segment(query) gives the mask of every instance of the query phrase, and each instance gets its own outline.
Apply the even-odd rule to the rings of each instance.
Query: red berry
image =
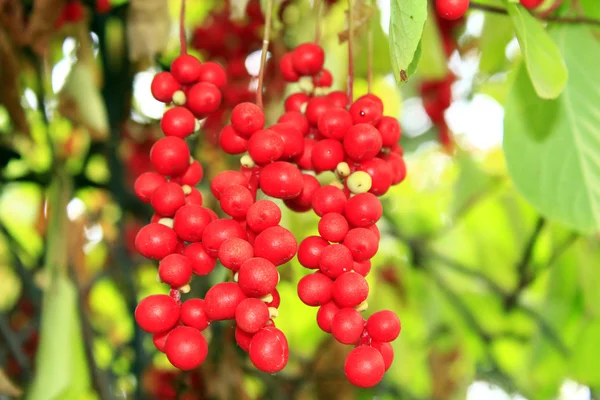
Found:
[[[185,301],[181,307],[181,322],[185,325],[196,329],[202,331],[209,326],[210,322],[205,311],[205,303],[203,299],[194,298]]]
[[[406,164],[401,156],[394,153],[388,155],[387,163],[388,162],[392,171],[392,185],[396,185],[404,180],[406,176]]]
[[[302,153],[296,156],[294,160],[300,169],[305,170],[313,170],[312,159],[312,152],[317,142],[315,140],[308,138],[304,138],[304,147]]]
[[[151,204],[154,210],[159,214],[166,217],[170,217],[174,215],[178,209],[185,205],[185,195],[180,185],[173,182],[165,182],[156,189],[152,195],[151,200]]]
[[[268,228],[273,227],[278,225],[281,219],[281,210],[275,203],[269,200],[260,200],[250,206],[246,215],[246,221],[249,227],[255,232],[259,233]]]
[[[335,315],[339,310],[336,304],[332,301],[328,302],[320,307],[317,313],[317,323],[320,329],[327,333],[331,333],[332,322]]]
[[[346,195],[337,187],[331,185],[327,185],[320,188],[313,194],[312,207],[317,215],[322,216],[328,213],[344,213],[345,208],[347,201]]]
[[[224,212],[234,218],[243,218],[254,201],[253,197],[249,189],[240,185],[231,185],[221,194],[220,201],[220,205]]]
[[[348,104],[348,98],[346,93],[342,91],[335,91],[331,92],[326,96],[328,100],[329,100],[333,107],[339,108],[346,109]]]
[[[364,322],[363,318],[359,312],[353,308],[341,308],[336,313],[332,321],[331,332],[336,340],[343,344],[354,344],[359,340],[364,328]]]
[[[349,381],[356,386],[363,388],[369,388],[378,384],[383,378],[385,371],[385,365],[383,357],[377,350],[372,347],[366,346],[359,346],[352,350],[348,355],[345,362],[344,369],[346,375]]]
[[[297,197],[301,192],[303,188],[303,181],[301,172],[296,166],[288,162],[279,161],[267,165],[263,168],[260,174],[260,186],[264,193],[272,197],[282,199],[289,199]]]
[[[401,135],[401,130],[399,122],[396,118],[387,116],[383,116],[379,122],[377,128],[381,135],[382,139],[382,147],[390,147],[398,143],[400,139]]]
[[[335,170],[338,164],[344,161],[345,154],[343,146],[339,141],[331,139],[325,139],[317,142],[314,147],[311,154],[312,164],[316,172],[329,171]]]
[[[545,0],[520,0],[520,4],[529,9],[534,9],[540,6],[544,1]],[[468,5],[468,0],[467,3]]]
[[[304,43],[296,47],[292,52],[292,64],[295,71],[302,75],[311,76],[316,74],[323,69],[325,54],[322,48],[318,44],[312,43]]]
[[[273,292],[278,282],[279,277],[275,265],[268,260],[263,258],[255,257],[244,262],[241,266],[238,272],[238,283],[240,288],[246,296],[253,297],[262,297]]]
[[[310,126],[308,121],[306,117],[301,112],[295,111],[291,111],[285,113],[279,118],[277,122],[282,123],[291,123],[304,135],[308,134]]]
[[[267,305],[259,299],[255,298],[247,298],[240,303],[236,309],[235,318],[238,327],[242,330],[248,333],[256,333],[263,327],[270,318],[270,314]]]
[[[271,294],[273,298],[274,299],[270,302],[265,304],[269,307],[278,308],[280,305],[280,297],[279,293],[276,288]]]
[[[198,80],[201,82],[206,82],[211,84],[217,87],[217,88],[221,88],[226,85],[227,81],[227,76],[225,71],[222,66],[217,63],[208,61],[200,65],[199,72],[199,76]]]
[[[386,342],[382,342],[372,341],[371,344],[372,347],[379,351],[383,358],[386,372],[389,369],[393,362],[394,356],[394,352],[393,348],[391,344]]]
[[[318,224],[318,230],[320,235],[325,239],[330,242],[334,242],[338,243],[342,241],[345,237],[349,230],[349,225],[345,217],[338,213],[328,213],[323,216],[320,220]]]
[[[200,331],[191,327],[179,326],[172,331],[167,338],[165,349],[165,353],[170,363],[177,368],[183,370],[190,370],[199,367],[204,361],[208,353],[208,345],[206,340]]]
[[[350,230],[342,243],[350,250],[355,261],[365,261],[370,259],[377,253],[379,242],[375,233],[368,229],[362,228],[356,228]]]
[[[292,60],[292,53],[287,53],[282,56],[280,63],[280,70],[283,77],[285,81],[290,82],[296,82],[299,80],[300,76],[294,68]]]
[[[266,229],[257,235],[254,244],[254,253],[256,257],[262,257],[277,266],[284,264],[293,258],[297,250],[297,243],[294,235],[288,230],[280,226],[274,226]]]
[[[314,176],[306,174],[302,174],[303,182],[303,188],[299,196],[293,199],[285,200],[284,203],[291,209],[297,212],[304,212],[309,211],[312,207],[312,198],[315,192],[321,187],[319,182]]]
[[[255,104],[246,102],[237,105],[233,108],[231,116],[231,123],[233,127],[240,136],[249,137],[256,132],[264,128],[265,120],[265,116],[261,108]]]
[[[149,203],[152,195],[158,186],[166,182],[165,178],[159,174],[152,172],[146,172],[137,177],[134,186],[134,190],[138,198],[144,202]]]
[[[171,103],[173,95],[177,90],[180,90],[180,85],[170,72],[160,72],[154,76],[151,85],[151,92],[154,98],[159,101],[165,103]]]
[[[187,93],[187,100],[186,105],[196,118],[202,118],[218,109],[221,103],[221,93],[217,86],[207,82],[199,82],[190,88],[190,89]]]
[[[320,272],[315,272],[300,279],[297,289],[298,295],[302,302],[309,306],[321,306],[332,300],[332,287],[333,283],[330,278]]]
[[[369,291],[369,285],[363,276],[354,272],[346,272],[337,278],[333,285],[332,293],[333,299],[338,306],[342,308],[345,307],[355,307],[367,299]]]
[[[298,128],[291,123],[277,123],[269,128],[269,130],[277,132],[283,141],[283,152],[279,159],[282,160],[289,160],[303,153],[304,147],[304,137]]]
[[[175,300],[168,295],[160,294],[155,294],[145,298],[137,305],[135,312],[135,319],[141,329],[149,333],[158,333],[168,331],[176,325],[179,319],[180,313],[179,306]]]
[[[246,240],[247,235],[243,227],[237,221],[229,219],[219,219],[214,221],[213,221],[206,226],[202,235],[202,242],[208,254],[214,257],[218,256],[218,251],[223,242],[230,238],[236,237]]]
[[[346,153],[353,161],[360,162],[369,160],[375,157],[380,152],[382,145],[382,140],[380,132],[370,124],[361,123],[351,127],[347,132],[343,140],[343,146]]]
[[[324,112],[318,122],[318,127],[319,131],[324,137],[341,141],[344,137],[346,133],[353,125],[352,118],[347,110],[340,108],[330,108]]]
[[[158,269],[158,273],[161,281],[169,285],[174,288],[179,288],[185,285],[190,281],[192,274],[192,268],[191,263],[185,256],[178,254],[170,254],[160,261]]]
[[[218,253],[218,258],[225,267],[235,272],[237,272],[242,264],[249,259],[254,257],[254,250],[252,246],[248,241],[238,238],[229,238],[220,247]]]
[[[329,277],[335,279],[345,272],[351,271],[353,263],[353,257],[351,252],[344,244],[334,244],[324,248],[321,252],[321,256],[319,260],[319,270]]]
[[[393,174],[392,169],[389,163],[377,157],[370,160],[362,162],[358,168],[359,171],[367,172],[371,178],[372,183],[369,192],[377,196],[380,196],[386,193],[390,187],[392,183]]]
[[[173,229],[161,224],[155,223],[151,223],[141,228],[137,234],[135,240],[135,244],[136,248],[141,255],[150,259],[159,260],[174,252],[177,246],[177,236]]]
[[[160,125],[165,136],[173,136],[181,138],[184,138],[192,134],[195,130],[196,119],[190,110],[184,107],[179,106],[170,109],[163,114]]]
[[[247,140],[239,135],[231,125],[226,125],[221,131],[219,137],[219,143],[221,147],[226,153],[231,154],[241,154],[245,152],[247,147]]]
[[[380,200],[373,194],[369,193],[361,193],[350,198],[345,205],[344,213],[349,223],[356,227],[367,227],[377,222],[381,218],[383,210]]]
[[[197,242],[201,240],[203,232],[207,225],[212,222],[212,218],[207,208],[197,205],[185,205],[178,210],[175,215],[173,228],[177,234],[179,238],[187,242]]]
[[[287,363],[289,355],[289,348],[284,334],[276,328],[264,328],[255,334],[250,342],[249,351],[250,359],[254,366],[263,372],[274,373],[281,371]]]
[[[178,137],[164,137],[156,142],[152,147],[150,151],[150,159],[156,171],[162,175],[169,176],[178,176],[185,173],[190,164],[190,154],[189,149],[184,140]]]
[[[236,327],[235,332],[235,338],[237,343],[240,347],[240,348],[246,352],[250,351],[249,350],[250,343],[254,334],[252,334],[245,332],[238,327]]]
[[[283,155],[284,149],[284,142],[279,134],[271,130],[261,130],[253,134],[248,141],[247,146],[248,152],[252,159],[259,165],[265,165],[278,159]]]
[[[375,313],[370,316],[367,322],[366,328],[369,334],[372,339],[381,342],[390,342],[396,339],[400,333],[401,329],[401,324],[399,318],[393,311],[387,310],[383,310]]]
[[[211,190],[215,198],[218,200],[220,199],[221,195],[229,186],[235,185],[248,186],[248,179],[243,173],[236,171],[227,170],[222,172],[221,172],[214,177],[211,183]]]
[[[331,87],[332,83],[333,83],[333,79],[332,75],[329,70],[325,69],[322,69],[317,75],[313,77],[313,83],[315,87]]]
[[[186,246],[183,252],[183,255],[190,260],[192,266],[192,270],[195,275],[203,276],[207,275],[215,269],[216,263],[216,259],[210,256],[206,251],[202,243],[193,243],[187,246]]]
[[[165,331],[167,332],[154,333],[152,339],[153,339],[153,343],[157,349],[158,350],[164,353],[165,346],[166,344],[166,340],[170,331]]]
[[[178,178],[176,182],[182,185],[194,186],[198,184],[202,180],[203,174],[203,169],[201,165],[200,165],[198,161],[194,160],[192,164],[190,164],[185,173]]]
[[[199,60],[193,56],[188,54],[182,54],[173,61],[171,65],[171,73],[176,80],[181,84],[187,85],[195,83],[198,79],[200,75],[200,68],[201,64]]]
[[[469,0],[436,0],[436,7],[438,15],[445,19],[450,20],[454,20],[458,19],[464,15],[467,10],[469,6]]]
[[[313,269],[318,269],[322,251],[330,245],[326,240],[319,236],[308,236],[301,242],[298,248],[298,260],[302,266],[306,268]]]
[[[354,102],[350,107],[349,112],[352,118],[353,123],[356,124],[367,123],[373,125],[377,125],[381,119],[383,111],[382,103],[367,97],[361,97]]]
[[[237,283],[231,282],[221,282],[209,289],[205,297],[205,310],[206,314],[211,321],[218,320],[227,320],[235,318],[235,311],[237,307],[246,297]]]
[[[311,98],[307,105],[305,114],[308,121],[312,126],[316,127],[320,119],[326,112],[332,108],[332,106],[328,99],[324,96],[319,96]]]
[[[297,92],[290,95],[286,98],[284,104],[284,108],[286,112],[295,111],[303,112],[303,105],[305,108],[310,99],[307,94],[301,92]]]
[[[370,260],[365,260],[367,261],[358,262],[354,261],[353,266],[353,271],[365,277],[368,275],[371,269],[371,264]]]
[[[190,193],[185,196],[185,204],[188,205],[201,205],[203,204],[203,200],[202,195],[195,187],[192,187]]]

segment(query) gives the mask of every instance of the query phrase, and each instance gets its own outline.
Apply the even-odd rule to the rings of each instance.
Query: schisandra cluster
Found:
[[[402,181],[407,173],[398,142],[402,133],[396,118],[383,116],[383,103],[374,95],[363,96],[348,106],[348,95],[338,91],[325,94],[332,83],[332,76],[324,67],[324,51],[316,44],[306,42],[282,57],[280,65],[282,74],[288,82],[298,82],[306,90],[290,95],[285,102],[285,112],[275,124],[265,129],[265,118],[261,108],[251,103],[241,103],[233,109],[230,125],[222,130],[220,140],[223,149],[230,154],[248,153],[241,158],[242,170],[251,174],[250,186],[253,191],[256,186],[269,196],[283,200],[287,207],[296,212],[314,211],[321,218],[318,225],[319,236],[306,237],[298,248],[298,260],[304,267],[318,271],[301,278],[297,294],[306,305],[318,307],[317,324],[341,343],[356,345],[345,361],[345,372],[351,383],[363,387],[372,387],[380,381],[393,360],[393,350],[390,342],[396,339],[401,329],[399,318],[391,311],[380,311],[365,320],[361,314],[367,308],[368,284],[365,278],[371,269],[370,260],[378,250],[380,236],[376,223],[382,215],[382,205],[377,196],[383,195],[390,187]],[[326,171],[336,172],[337,180],[323,187],[314,175]]]

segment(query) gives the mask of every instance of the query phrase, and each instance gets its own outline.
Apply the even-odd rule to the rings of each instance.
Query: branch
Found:
[[[538,19],[550,22],[565,24],[583,24],[587,25],[600,26],[600,20],[595,19],[586,17],[567,17],[551,16],[535,15]],[[506,9],[502,7],[493,6],[485,4],[471,2],[469,8],[483,11],[498,14],[507,15],[508,13]]]

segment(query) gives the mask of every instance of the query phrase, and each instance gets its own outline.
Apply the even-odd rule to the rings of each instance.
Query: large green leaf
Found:
[[[528,73],[538,96],[545,99],[552,99],[558,97],[563,90],[567,82],[568,73],[565,64],[557,47],[544,28],[539,20],[533,17],[527,10],[520,6],[508,3],[507,8],[508,12],[512,20],[525,62]]]
[[[505,53],[505,49],[508,44],[514,35],[514,31],[509,19],[506,16],[489,13],[485,15],[485,20],[482,34],[479,46],[481,54],[479,66],[479,71],[483,73],[493,74],[499,71],[507,61]]]
[[[421,43],[417,50],[421,53],[422,68],[418,72],[423,79],[432,80],[439,80],[444,79],[448,71],[447,64],[447,60],[440,32],[435,18],[428,18],[425,23]],[[421,52],[421,47],[425,50]],[[431,12],[436,12],[431,10]]]
[[[403,84],[408,77],[414,72],[409,67],[416,55],[423,31],[425,22],[427,18],[427,2],[420,0],[391,0],[391,7],[389,37],[390,51],[393,71],[398,83]]]
[[[527,87],[527,81],[522,70],[513,86],[506,105],[504,136],[504,147],[509,173],[520,192],[546,217],[559,221],[580,231],[588,232],[600,229],[600,113],[596,107],[600,102],[600,81],[589,71],[595,71],[600,63],[600,46],[588,29],[584,27],[563,27],[552,32],[552,37],[556,40],[571,71],[571,77],[562,95],[555,101],[536,100],[536,94],[531,86]],[[544,122],[545,119],[553,119],[552,123]]]
[[[585,13],[585,14],[591,18],[600,18],[600,3],[596,0],[579,0],[579,2]]]

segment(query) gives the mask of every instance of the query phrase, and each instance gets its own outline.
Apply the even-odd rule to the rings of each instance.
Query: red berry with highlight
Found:
[[[298,283],[297,291],[300,299],[303,303],[309,306],[321,306],[331,301],[333,283],[331,279],[320,272],[316,272],[312,274],[304,276]]]
[[[266,323],[270,317],[269,311],[267,305],[259,299],[255,298],[247,298],[240,303],[236,309],[235,318],[237,325],[240,329],[248,333],[257,333]]]
[[[349,230],[349,225],[345,217],[338,213],[329,213],[324,215],[321,219],[318,224],[318,230],[320,235],[325,239],[330,242],[334,242],[338,243],[342,241],[345,237]]]
[[[180,318],[182,323],[187,326],[194,328],[200,331],[202,331],[208,327],[210,323],[210,321],[205,311],[205,303],[203,299],[194,298],[185,301],[181,306],[181,314]]]
[[[196,82],[200,76],[200,68],[201,64],[199,60],[193,56],[188,54],[182,54],[174,59],[171,65],[171,73],[176,80],[181,84],[187,85],[192,84]]]
[[[151,198],[151,204],[154,210],[159,214],[166,217],[173,216],[178,209],[185,205],[185,195],[180,185],[172,182],[167,182],[160,185],[154,192]]]
[[[292,53],[292,64],[294,68],[300,75],[311,76],[315,75],[322,70],[324,62],[325,54],[322,48],[318,44],[312,43],[304,43],[295,48]]]
[[[260,174],[260,186],[264,193],[272,197],[282,199],[289,199],[297,197],[301,192],[303,188],[303,179],[300,170],[294,165],[288,162],[279,161],[267,165],[263,168]]]
[[[250,342],[249,351],[250,359],[254,366],[263,372],[274,373],[281,371],[287,363],[289,355],[289,350],[287,342],[282,332],[273,327],[268,329],[264,328],[255,334]]]
[[[172,137],[165,137],[157,141],[152,147],[150,153],[150,159],[156,171],[162,175],[169,176],[178,176],[185,173],[190,164],[190,151],[185,141],[178,137],[170,136]]]
[[[261,130],[253,134],[248,141],[247,146],[248,152],[251,158],[259,165],[265,165],[278,159],[283,155],[284,149],[284,142],[279,134],[271,130]]]
[[[159,262],[158,272],[160,280],[174,288],[179,288],[185,285],[190,281],[192,274],[192,268],[191,263],[185,256],[178,254],[170,254]]]
[[[359,346],[352,350],[348,355],[345,362],[344,369],[346,376],[350,382],[356,386],[363,388],[369,388],[378,384],[383,378],[385,371],[385,363],[383,358],[379,351],[372,347],[366,346]]]
[[[203,232],[207,225],[213,221],[210,213],[207,208],[197,205],[190,204],[182,207],[175,213],[173,227],[179,238],[187,242],[197,242],[201,240]]]
[[[255,104],[247,102],[236,105],[233,109],[231,116],[231,123],[233,127],[240,136],[249,137],[256,132],[264,128],[265,120],[265,116],[261,108]]]
[[[157,223],[150,223],[142,228],[136,236],[135,241],[136,248],[141,255],[149,259],[160,260],[172,253],[175,252],[178,242],[177,236],[174,230],[164,225]]]
[[[336,313],[332,321],[331,332],[336,340],[343,344],[354,344],[359,340],[364,328],[364,321],[362,316],[358,311],[353,308],[341,308]]]
[[[369,285],[363,276],[354,272],[346,272],[338,277],[334,282],[332,292],[333,299],[338,306],[342,308],[345,307],[355,307],[367,299],[369,291]]]
[[[235,311],[238,306],[246,297],[237,283],[231,282],[221,282],[209,289],[205,297],[205,310],[206,314],[211,321],[218,320],[227,320],[235,318]]]
[[[216,259],[208,254],[202,243],[192,243],[184,248],[183,255],[190,260],[192,266],[192,270],[195,275],[204,276],[208,275],[209,273],[213,271],[216,265]]]
[[[387,310],[382,310],[371,315],[367,321],[366,329],[372,339],[381,342],[390,342],[394,340],[399,336],[401,329],[401,324],[399,318],[393,311]]]
[[[279,279],[279,275],[274,264],[263,258],[255,257],[244,262],[241,266],[238,272],[238,283],[240,288],[246,296],[259,298],[271,293],[275,288]]]
[[[160,72],[154,76],[151,85],[151,92],[154,98],[159,101],[165,103],[171,103],[173,95],[177,90],[180,90],[180,85],[170,72]]]
[[[208,353],[208,345],[206,340],[200,331],[191,327],[179,326],[172,331],[167,338],[165,346],[165,353],[170,363],[177,368],[185,371],[194,369],[200,366],[204,361]]]
[[[256,257],[261,257],[268,260],[277,266],[284,264],[293,258],[297,250],[297,242],[294,235],[288,230],[280,226],[275,226],[266,229],[257,235],[254,244],[254,253]]]
[[[160,126],[165,136],[173,136],[181,138],[185,138],[190,135],[195,131],[195,126],[196,120],[193,113],[187,108],[179,106],[172,108],[165,112],[161,120]]]
[[[167,295],[157,294],[148,296],[141,301],[136,308],[135,313],[135,320],[143,331],[150,333],[158,333],[168,331],[176,325],[179,319],[180,313],[179,306],[175,300]]]
[[[144,202],[150,203],[151,197],[157,187],[166,182],[166,179],[162,175],[152,172],[146,172],[137,177],[134,186],[134,190],[138,198]]]
[[[254,250],[252,245],[248,241],[238,238],[229,238],[220,247],[218,253],[218,258],[225,267],[235,272],[237,272],[244,262],[254,257]]]
[[[259,233],[268,228],[273,227],[278,225],[281,219],[281,210],[275,203],[269,200],[260,200],[250,206],[246,215],[246,221],[249,227],[255,232]]]

